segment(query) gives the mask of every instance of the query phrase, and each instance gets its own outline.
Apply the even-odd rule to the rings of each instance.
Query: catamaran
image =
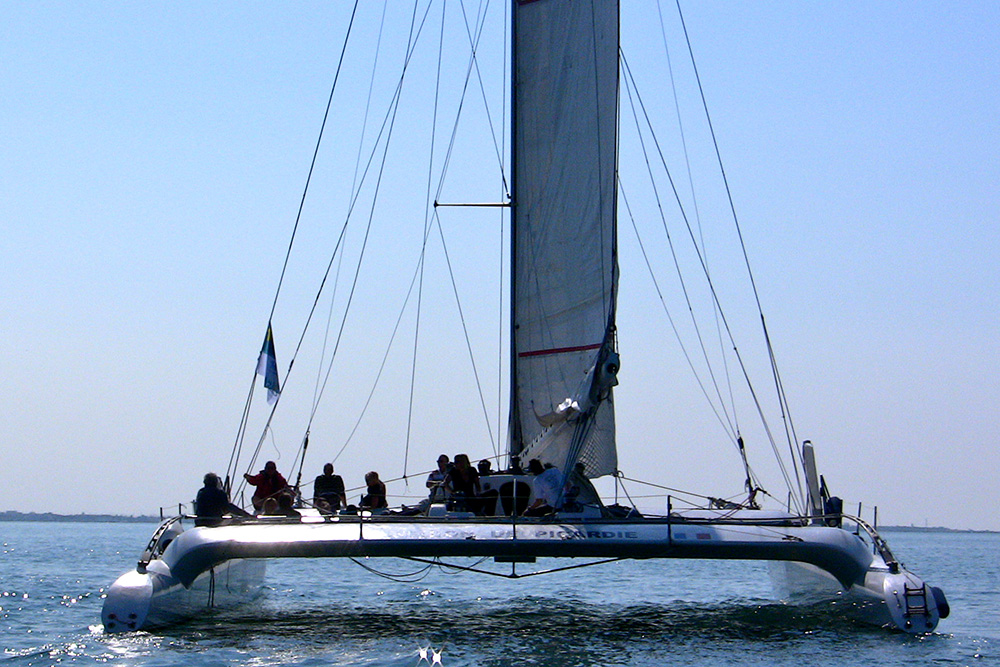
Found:
[[[945,594],[902,566],[873,525],[858,516],[848,516],[816,470],[814,446],[793,440],[794,471],[788,499],[774,508],[747,462],[742,435],[732,435],[747,475],[740,498],[701,496],[701,505],[669,495],[659,513],[636,505],[577,498],[572,479],[621,478],[616,445],[615,395],[620,365],[618,338],[619,257],[618,253],[620,112],[623,80],[631,99],[634,82],[620,53],[618,0],[514,0],[510,3],[511,85],[509,197],[498,204],[510,217],[509,408],[507,445],[500,472],[480,478],[482,491],[494,500],[474,513],[454,501],[378,510],[322,511],[301,503],[296,516],[228,514],[213,525],[196,525],[192,516],[170,517],[156,530],[135,569],[121,576],[109,589],[102,614],[105,631],[114,632],[160,627],[215,609],[241,604],[259,593],[269,558],[392,557],[439,563],[463,558],[491,559],[501,568],[534,563],[540,558],[610,560],[659,558],[772,560],[783,579],[823,595],[849,601],[853,613],[868,621],[912,633],[931,632],[949,612]],[[537,517],[523,513],[541,493],[537,477],[520,469],[532,460],[557,468],[562,480],[552,511]],[[280,397],[270,323],[258,366],[277,409]],[[479,26],[469,32],[474,62]],[[459,559],[453,568],[477,570]],[[713,290],[713,307],[722,309]]]

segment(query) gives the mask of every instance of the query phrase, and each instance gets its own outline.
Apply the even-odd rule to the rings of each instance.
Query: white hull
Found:
[[[498,518],[363,516],[315,517],[245,521],[211,528],[198,527],[174,534],[158,558],[151,558],[144,570],[125,574],[110,589],[102,612],[106,630],[117,631],[154,627],[173,623],[209,609],[230,606],[253,598],[260,586],[264,570],[263,559],[306,557],[493,557],[499,560],[529,561],[539,557],[677,558],[788,561],[785,579],[798,589],[805,582],[826,599],[849,598],[866,621],[914,633],[934,630],[940,617],[936,596],[914,575],[883,559],[871,545],[847,530],[819,525],[783,525],[770,518],[760,523],[722,519],[693,522],[663,519],[590,519],[533,520]]]
[[[916,634],[933,631],[943,614],[937,603],[944,603],[943,593],[925,585],[920,578],[904,569],[894,573],[885,567],[871,568],[863,581],[845,588],[825,571],[803,562],[773,562],[771,570],[773,584],[780,597],[789,602],[801,604],[831,603],[845,616],[866,623],[897,629]],[[920,611],[921,606],[928,607],[926,611]]]
[[[266,570],[266,560],[227,560],[201,574],[187,587],[174,577],[162,561],[155,561],[148,566],[146,572],[131,571],[118,578],[108,591],[102,612],[102,620],[106,631],[114,632],[161,627],[182,622],[206,611],[236,608],[252,601],[260,595]]]
[[[153,536],[136,570],[125,573],[114,582],[108,591],[102,610],[102,621],[106,631],[119,632],[160,627],[177,623],[209,610],[235,608],[250,602],[260,595],[266,571],[266,561],[258,559],[227,559],[203,570],[187,581],[181,582],[173,573],[163,555],[184,551],[184,547],[171,549],[175,540],[185,533],[178,518],[169,520],[160,526]]]

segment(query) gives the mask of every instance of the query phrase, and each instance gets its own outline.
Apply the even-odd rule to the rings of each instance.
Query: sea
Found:
[[[151,632],[104,634],[99,617],[105,591],[120,574],[133,567],[156,524],[0,522],[0,666],[5,667],[60,665],[222,666],[226,665],[447,666],[545,665],[557,667],[699,665],[843,665],[1000,665],[1000,533],[886,531],[885,535],[898,559],[947,594],[952,613],[932,635],[912,636],[854,622],[826,604],[804,606],[782,603],[773,596],[768,564],[708,561],[622,561],[514,579],[395,560],[287,560],[270,562],[266,588],[258,602],[234,612],[210,614],[179,626]],[[503,567],[521,574],[580,562],[553,560]]]

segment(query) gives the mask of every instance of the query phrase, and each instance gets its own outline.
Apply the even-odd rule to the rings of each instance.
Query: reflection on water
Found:
[[[420,648],[440,651],[442,664],[535,664],[558,665],[656,664],[667,650],[671,654],[690,652],[723,658],[727,651],[766,653],[769,645],[821,641],[828,651],[835,645],[854,646],[863,639],[883,640],[886,632],[831,615],[829,609],[818,607],[803,608],[778,604],[594,605],[571,599],[555,600],[531,596],[499,601],[421,605],[394,604],[372,609],[274,609],[265,604],[250,615],[234,614],[177,627],[161,633],[162,637],[176,643],[176,647],[213,647],[252,656],[264,647],[294,646],[299,656],[340,653],[392,655],[410,665],[420,661]]]

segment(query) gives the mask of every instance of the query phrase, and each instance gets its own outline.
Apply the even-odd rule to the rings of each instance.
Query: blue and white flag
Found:
[[[275,404],[280,394],[280,390],[277,366],[272,332],[271,323],[269,322],[266,334],[258,360],[257,369],[257,373],[264,377],[264,385],[268,391],[268,404]]]

